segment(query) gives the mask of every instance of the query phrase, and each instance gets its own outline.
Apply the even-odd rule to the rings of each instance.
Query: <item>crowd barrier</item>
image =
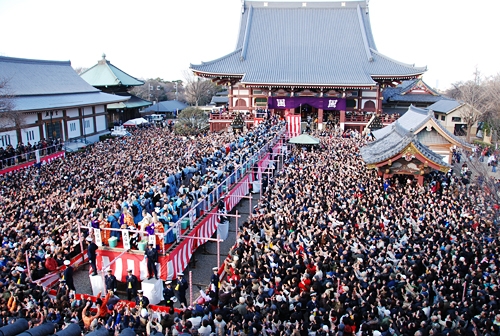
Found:
[[[15,157],[3,159],[0,171],[0,175],[2,175],[24,169],[28,168],[36,164],[47,164],[56,159],[65,157],[65,151],[55,151],[62,146],[57,145],[49,148],[37,150],[36,151],[20,155]],[[26,161],[22,162],[17,159],[20,157],[26,157]],[[3,163],[10,162],[12,159],[13,165]]]

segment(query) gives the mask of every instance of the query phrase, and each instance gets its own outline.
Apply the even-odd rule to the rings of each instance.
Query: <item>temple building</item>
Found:
[[[383,90],[383,99],[382,104],[384,113],[389,114],[404,114],[411,104],[413,107],[426,108],[435,103],[442,100],[450,100],[450,99],[442,95],[428,85],[420,78],[416,79],[404,81],[395,87],[388,87]]]
[[[129,75],[112,64],[107,59],[104,53],[101,60],[100,59],[97,64],[83,72],[80,76],[91,85],[104,92],[129,98],[125,101],[107,105],[108,113],[108,124],[112,126],[120,124],[130,119],[140,117],[139,110],[153,104],[127,92],[133,87],[143,85],[145,82]]]
[[[440,120],[440,123],[450,132],[457,136],[465,136],[467,133],[467,125],[463,117],[471,113],[467,110],[472,108],[470,105],[453,99],[441,100],[429,106],[428,109],[433,111],[436,119]],[[471,126],[471,134],[476,135],[479,129],[477,121]]]
[[[408,110],[394,123],[381,129],[373,131],[374,141],[361,148],[360,152],[368,168],[377,169],[379,175],[387,178],[396,175],[410,175],[416,178],[421,185],[423,182],[423,176],[433,169],[446,172],[450,169],[452,161],[452,152],[454,148],[461,148],[471,151],[471,146],[450,132],[436,119],[433,111],[429,109],[422,109],[410,106]]]
[[[403,81],[420,78],[427,68],[399,62],[384,55],[377,50],[371,28],[367,1],[297,2],[247,1],[242,2],[240,26],[236,49],[229,54],[212,61],[189,66],[196,75],[210,79],[220,85],[228,85],[228,115],[238,112],[251,119],[259,109],[270,109],[272,114],[301,116],[296,122],[315,120],[320,130],[327,124],[338,123],[341,127],[362,130],[373,114],[382,114],[382,93],[385,88],[397,85]],[[223,123],[220,119],[211,121],[211,131],[225,128],[230,120]],[[382,122],[386,125],[396,120],[383,117]]]
[[[65,140],[80,139],[93,142],[98,140],[100,135],[108,132],[106,120],[107,112],[106,108],[107,104],[122,103],[129,98],[109,94],[102,92],[81,79],[71,66],[70,61],[57,61],[39,60],[5,57],[0,57],[0,75],[7,82],[3,92],[11,95],[10,101],[13,106],[7,110],[0,111],[0,147],[4,148],[11,144],[14,148],[20,143],[34,144],[42,140],[51,138]]]

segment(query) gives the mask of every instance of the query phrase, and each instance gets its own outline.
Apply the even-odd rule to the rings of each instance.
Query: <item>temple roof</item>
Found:
[[[135,108],[146,107],[152,105],[152,103],[137,96],[126,93],[116,93],[117,97],[118,96],[128,97],[129,99],[123,102],[116,103],[112,104],[110,104],[106,107],[109,109],[120,109],[124,108],[131,109]]]
[[[409,131],[396,122],[386,127],[391,129],[380,138],[375,141],[368,144],[359,150],[366,164],[374,164],[388,160],[402,152],[408,145],[413,144],[422,155],[431,161],[442,166],[450,166],[444,162],[441,156],[435,153],[426,146],[421,143],[413,132]]]
[[[143,112],[173,112],[180,111],[188,107],[186,104],[176,100],[171,100],[169,101],[162,101],[145,109]]]
[[[12,99],[15,111],[32,111],[50,109],[59,109],[82,106],[120,102],[128,99],[128,97],[121,97],[105,93],[95,88],[79,77],[72,67],[70,61],[53,61],[28,59],[5,57],[0,57],[0,73],[2,77],[8,79],[7,86],[7,90],[15,97]]]
[[[417,67],[396,61],[378,52],[373,39],[366,1],[300,2],[244,1],[239,36],[235,51],[216,60],[196,65],[191,64],[192,71],[217,78],[216,75],[242,77],[241,82],[248,84],[351,86],[371,86],[376,84],[373,78],[412,78],[420,75],[426,71],[426,67]]]
[[[404,102],[427,103],[431,104],[438,101],[449,98],[444,97],[428,85],[421,79],[413,79],[404,81],[400,84],[395,87],[388,87],[384,89],[382,93],[383,97],[383,103],[396,102]]]
[[[434,116],[434,111],[430,109],[423,109],[415,107],[412,104],[405,113],[398,119],[394,123],[379,130],[373,131],[373,135],[378,139],[383,137],[390,132],[392,125],[396,124],[408,132],[418,132],[426,123],[430,122],[432,126],[440,133],[445,135],[453,142],[459,145],[469,148],[472,146],[446,129]]]
[[[469,148],[471,146],[451,133],[444,127],[440,123],[434,116],[434,111],[410,106],[405,114],[404,114],[395,122],[381,129],[372,132],[376,140],[361,149],[361,154],[364,161],[368,164],[382,162],[391,158],[399,153],[411,143],[426,157],[437,164],[447,166],[442,160],[440,156],[435,153],[419,141],[417,135],[420,132],[426,132],[421,128],[426,125],[430,126],[450,140],[450,142]]]
[[[109,104],[121,102],[128,100],[130,98],[104,93],[100,91],[95,92],[67,94],[47,95],[15,96],[14,100],[15,110],[20,111],[32,111],[54,109],[61,109],[84,106],[103,104]]]
[[[427,109],[429,109],[435,112],[443,113],[447,114],[450,113],[463,105],[464,105],[464,103],[451,99],[443,99],[427,107]]]
[[[80,75],[83,79],[93,86],[98,87],[128,86],[139,86],[144,84],[144,81],[139,80],[136,78],[131,76],[110,63],[110,61],[106,60],[106,56],[104,53],[101,60],[99,60],[97,64],[92,67],[88,69]]]
[[[71,66],[70,61],[56,61],[40,60],[6,57],[0,56],[0,73],[2,78],[8,79],[8,87],[14,96],[34,95],[57,94],[78,93],[99,92],[100,91],[80,78]]]

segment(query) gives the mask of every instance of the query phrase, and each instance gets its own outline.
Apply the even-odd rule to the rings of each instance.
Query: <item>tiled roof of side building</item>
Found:
[[[415,79],[403,81],[395,87],[389,87],[384,89],[382,93],[383,97],[383,103],[386,103],[390,101],[407,101],[424,102],[428,102],[432,103],[446,98],[442,96],[419,78]],[[426,88],[433,93],[417,94],[410,94],[406,95],[414,86],[422,81]]]
[[[126,73],[120,69],[110,63],[110,61],[106,60],[105,56],[107,55],[103,54],[103,58],[99,60],[97,64],[92,67],[88,69],[80,75],[83,79],[93,86],[99,87],[104,86],[110,87],[117,86],[139,86],[144,84],[144,82]]]
[[[463,103],[452,99],[445,99],[438,101],[431,105],[427,107],[428,109],[433,111],[436,112],[445,113],[449,113],[456,109],[457,108],[463,105]]]
[[[246,2],[241,24],[237,47],[235,51],[216,60],[198,65],[191,65],[191,70],[212,74],[230,74],[243,76],[241,83],[344,85],[366,86],[375,84],[372,76],[386,77],[411,76],[421,74],[427,70],[422,67],[416,67],[393,60],[377,52],[372,34],[367,11],[360,4],[365,6],[365,2],[345,2],[346,6],[342,7],[341,2],[314,3],[308,2],[304,8],[301,3],[282,3],[268,2],[268,6],[264,7],[261,2]]]
[[[373,142],[368,144],[360,150],[360,152],[365,163],[370,164],[382,162],[391,158],[398,154],[403,150],[411,143],[418,149],[423,156],[436,163],[443,166],[449,166],[442,159],[442,157],[438,155],[421,143],[418,140],[414,133],[405,129],[396,123],[395,123],[389,126],[390,131],[382,137]]]
[[[229,101],[229,97],[227,96],[213,96],[211,100],[211,103],[228,103]]]
[[[118,96],[101,92],[97,90],[95,92],[47,95],[17,96],[14,99],[14,109],[18,111],[32,111],[46,109],[61,109],[81,106],[103,104],[108,104],[126,101],[129,97]]]
[[[80,78],[71,66],[70,61],[53,61],[37,60],[7,57],[0,56],[0,76],[8,80],[8,89],[14,96],[33,95],[66,94],[79,93],[100,92],[95,88]]]
[[[168,101],[162,101],[145,109],[144,112],[171,112],[180,111],[188,107],[189,106],[184,103],[176,100],[172,100]]]
[[[434,123],[435,127],[439,129],[443,133],[447,134],[448,137],[452,139],[457,143],[463,146],[470,148],[470,145],[463,140],[453,134],[444,127],[442,125],[434,116],[434,111],[430,109],[423,109],[412,106],[410,106],[406,112],[398,119],[394,123],[383,128],[372,132],[376,139],[380,139],[392,132],[392,128],[397,126],[398,128],[407,132],[419,130],[424,124],[430,120]]]
[[[407,131],[410,131],[411,129],[415,130],[417,129],[430,118],[432,117],[428,110],[418,108],[414,106],[410,106],[406,112],[396,121],[394,123],[383,128],[375,131],[373,131],[373,135],[378,139],[383,137],[392,131],[392,125],[397,124]]]

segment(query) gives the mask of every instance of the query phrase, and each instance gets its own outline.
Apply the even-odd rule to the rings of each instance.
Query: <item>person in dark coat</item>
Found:
[[[219,286],[219,278],[218,269],[217,267],[213,267],[212,269],[213,273],[211,277],[210,284],[211,282],[211,289],[216,295],[216,300],[218,300]]]
[[[186,279],[184,279],[184,274],[182,273],[178,273],[177,276],[177,283],[175,287],[175,293],[177,298],[182,305],[183,302],[185,306],[187,306],[186,293],[188,286]]]
[[[65,259],[64,264],[66,267],[66,268],[63,273],[63,278],[66,282],[67,286],[70,290],[76,291],[74,284],[73,275],[74,270],[72,266],[70,265],[70,261]]]
[[[168,306],[172,308],[173,308],[174,303],[175,293],[172,287],[172,281],[169,280],[165,282],[165,286],[163,290],[163,296],[167,307]]]
[[[136,297],[137,293],[137,289],[138,281],[137,277],[133,274],[131,269],[128,269],[128,274],[126,278],[127,294],[128,301],[131,301],[133,297],[134,298]]]
[[[114,292],[112,293],[116,292],[117,285],[117,281],[116,277],[112,274],[112,270],[108,268],[107,273],[108,273],[105,277],[105,283],[106,291],[111,290]]]
[[[92,275],[94,276],[98,274],[97,271],[96,260],[97,256],[96,252],[98,248],[97,244],[94,243],[91,237],[87,237],[86,239],[89,243],[87,250],[87,253],[89,260],[91,266],[93,271]]]
[[[142,290],[138,290],[137,293],[137,295],[135,299],[136,307],[139,307],[139,309],[146,308],[149,306],[149,300],[145,295],[144,297],[143,292]]]
[[[156,279],[158,279],[157,269],[156,264],[158,260],[158,253],[155,247],[154,248],[154,244],[150,243],[147,250],[146,251],[145,256],[147,259],[148,279],[148,280],[152,278],[153,274]]]

